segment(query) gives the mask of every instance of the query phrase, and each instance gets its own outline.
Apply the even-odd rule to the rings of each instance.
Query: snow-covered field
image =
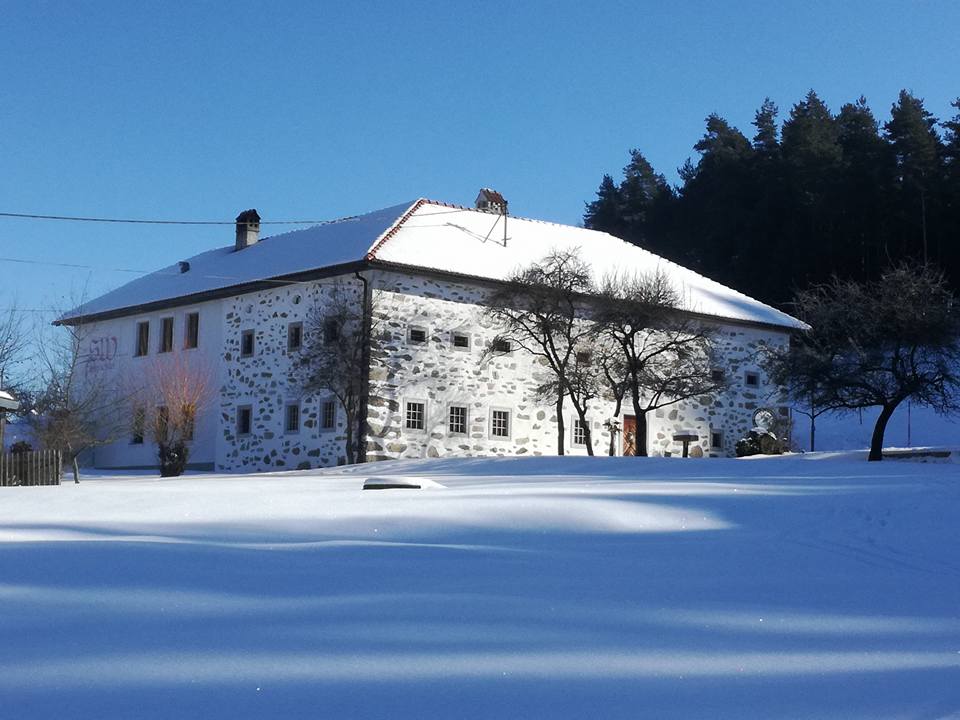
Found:
[[[0,718],[960,718],[960,464],[890,461],[871,465],[846,455],[800,457],[727,460],[545,458],[412,461],[321,472],[249,476],[196,475],[174,480],[117,476],[46,488],[0,489]],[[360,490],[365,478],[423,478],[422,490]]]

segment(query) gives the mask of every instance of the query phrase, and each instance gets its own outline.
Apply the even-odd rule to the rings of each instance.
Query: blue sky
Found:
[[[705,115],[717,111],[750,135],[753,112],[768,95],[786,112],[812,87],[835,109],[863,93],[879,117],[885,117],[900,88],[910,88],[941,118],[951,114],[949,102],[960,94],[960,2],[873,2],[387,3],[278,3],[0,2],[0,211],[178,219],[232,219],[239,210],[256,206],[265,219],[331,218],[383,207],[421,196],[468,204],[483,184],[502,190],[516,214],[576,224],[605,171],[617,175],[634,146],[672,179],[702,133]],[[143,227],[0,219],[0,256],[94,266],[71,269],[1,261],[0,305],[40,309],[69,302],[69,295],[95,295],[135,277],[110,268],[152,269],[232,241],[232,228]]]

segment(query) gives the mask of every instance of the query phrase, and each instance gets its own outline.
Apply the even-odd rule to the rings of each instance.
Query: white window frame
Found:
[[[241,358],[248,358],[256,356],[256,330],[248,328],[241,331],[240,340],[240,350],[239,354]],[[248,354],[244,350],[244,338],[249,335],[251,338],[251,350]]]
[[[425,433],[427,430],[427,411],[428,409],[426,400],[414,398],[404,400],[403,407],[403,431],[407,433]],[[409,427],[409,406],[412,404],[418,404],[422,406],[422,418],[421,416],[422,427],[418,428]]]
[[[429,330],[425,326],[419,325],[409,325],[407,329],[407,343],[415,345],[426,345],[429,341]],[[424,337],[422,341],[413,339],[412,335],[414,331],[418,331],[423,332]]]
[[[451,347],[456,351],[465,352],[469,352],[472,346],[471,334],[457,331],[453,331],[451,334]],[[466,345],[462,346],[457,345],[456,341],[458,337],[466,338]]]
[[[158,354],[165,354],[173,351],[175,342],[175,320],[173,315],[161,317],[159,324],[160,325],[158,341]],[[167,343],[167,336],[164,331],[167,326],[170,330],[169,335],[169,343]]]
[[[183,335],[184,339],[183,348],[187,350],[197,349],[199,346],[200,332],[200,311],[191,311],[184,314],[184,326]],[[190,342],[190,317],[196,317],[196,333],[195,344],[191,345]]]
[[[150,320],[141,320],[136,322],[135,339],[134,357],[145,357],[149,354],[150,326]],[[141,327],[146,327],[145,336],[141,353],[140,334],[141,336]]]
[[[253,431],[253,404],[245,404],[243,405],[238,405],[236,409],[235,427],[236,437],[248,437],[252,435]],[[240,421],[241,415],[244,410],[249,411],[249,429],[245,432],[241,432],[241,423]]]
[[[469,422],[470,424],[470,419],[469,406],[465,404],[451,404],[447,406],[447,434],[457,436],[467,436],[470,431]],[[464,429],[463,432],[451,430],[451,413],[454,408],[458,408],[463,410],[463,425]]]
[[[488,415],[488,436],[490,440],[507,441],[512,440],[513,432],[513,409],[502,407],[490,407]],[[505,412],[507,415],[507,435],[494,434],[494,414],[500,412]]]
[[[289,435],[294,435],[299,434],[302,424],[302,409],[300,403],[295,402],[293,403],[285,403],[284,408],[283,420],[284,426],[284,434]],[[296,408],[296,427],[291,429],[289,426],[289,421],[290,417],[289,413],[291,408]]]
[[[578,417],[574,417],[572,424],[571,422],[570,437],[571,448],[586,448],[587,445],[586,440],[586,430],[583,431],[583,442],[577,442],[577,431],[578,427],[584,427]]]
[[[291,322],[287,324],[287,331],[286,348],[287,352],[297,352],[301,350],[303,346],[303,321],[297,321],[295,322]],[[299,342],[295,347],[290,343],[293,336],[292,332],[295,328],[299,328]]]
[[[319,410],[318,426],[321,433],[325,433],[334,432],[337,427],[337,417],[338,413],[337,402],[335,398],[330,397],[321,400]],[[326,416],[326,407],[332,407],[332,424],[328,426],[325,424]]]

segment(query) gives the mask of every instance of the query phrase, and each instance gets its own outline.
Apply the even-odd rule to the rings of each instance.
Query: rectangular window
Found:
[[[745,373],[745,385],[751,387],[755,387],[759,386],[759,374],[756,372],[751,372],[749,371]]]
[[[298,404],[291,404],[286,406],[285,415],[285,433],[295,433],[299,432],[300,424],[300,408]]]
[[[241,406],[237,408],[237,436],[246,436],[251,434],[252,418],[252,410],[251,406]]]
[[[419,327],[410,327],[408,333],[408,338],[411,343],[425,343],[427,339],[427,334],[426,329]]]
[[[725,374],[722,369],[711,369],[711,380],[716,383],[722,382],[724,380]]]
[[[149,321],[137,322],[137,330],[136,341],[135,356],[144,356],[148,354],[149,344]]]
[[[405,425],[406,429],[415,430],[421,430],[425,429],[425,403],[421,402],[407,402],[405,413]]]
[[[448,429],[449,433],[454,434],[467,434],[467,408],[464,406],[450,406],[449,410]]]
[[[467,350],[470,346],[470,339],[468,335],[459,333],[453,333],[453,344],[454,348]]]
[[[721,431],[711,431],[711,448],[723,448],[723,437]]]
[[[161,327],[159,353],[171,352],[173,348],[174,326],[174,317],[161,318]]]
[[[325,344],[329,344],[335,342],[340,339],[340,323],[335,319],[327,319],[324,324],[324,330],[323,335]]]
[[[300,349],[302,345],[303,330],[303,326],[301,322],[294,323],[289,323],[287,330],[287,351],[295,351]]]
[[[159,442],[165,442],[168,440],[169,422],[169,409],[165,406],[159,406],[157,409],[157,415],[155,427],[156,433],[156,440]]]
[[[196,413],[196,406],[188,404],[181,407],[181,414],[183,426],[183,439],[187,441],[192,441],[194,437]]]
[[[330,430],[335,428],[336,420],[336,403],[332,400],[328,400],[323,402],[321,409],[321,428],[325,430]]]
[[[185,326],[184,349],[194,349],[198,347],[199,335],[199,312],[187,313],[185,319]]]
[[[131,444],[144,444],[144,439],[146,416],[144,407],[138,407],[133,410],[133,415],[131,433]]]
[[[510,438],[510,410],[499,410],[495,409],[491,411],[490,432],[491,437],[498,438]]]
[[[493,341],[493,348],[494,352],[501,353],[509,353],[512,349],[511,341],[499,338]]]
[[[250,357],[254,355],[255,345],[255,338],[253,330],[246,330],[242,332],[241,341],[241,357]]]
[[[585,426],[581,420],[575,419],[573,423],[572,432],[572,444],[575,446],[586,446],[586,430]]]
[[[588,351],[578,351],[575,356],[576,363],[580,365],[590,365],[592,361],[592,353]]]

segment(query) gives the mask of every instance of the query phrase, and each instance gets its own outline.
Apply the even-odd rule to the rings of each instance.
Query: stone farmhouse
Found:
[[[782,344],[800,323],[784,313],[608,234],[566,225],[508,216],[502,195],[484,189],[471,208],[422,199],[362,215],[260,239],[257,211],[246,211],[237,218],[235,242],[146,275],[72,310],[57,322],[83,326],[87,377],[120,389],[125,378],[141,376],[150,366],[188,357],[205,363],[214,377],[215,396],[196,416],[191,443],[191,467],[230,471],[271,470],[335,465],[344,462],[345,414],[331,395],[306,396],[289,376],[302,346],[309,309],[325,305],[335,287],[375,310],[378,330],[373,339],[376,361],[363,368],[369,387],[366,415],[366,460],[479,455],[556,454],[557,446],[556,408],[534,402],[539,367],[519,348],[492,355],[483,353],[498,332],[483,315],[486,295],[515,270],[540,260],[553,250],[578,248],[599,279],[609,273],[664,271],[683,296],[685,309],[716,324],[723,363],[715,372],[724,373],[730,387],[719,397],[679,403],[656,411],[647,426],[650,454],[677,453],[673,434],[691,430],[705,455],[731,455],[735,441],[751,428],[756,410],[765,407],[780,412],[756,354],[760,342]],[[97,448],[88,462],[100,468],[140,468],[157,466],[156,447],[136,424],[137,409],[131,408],[129,435]],[[629,432],[633,421],[629,408],[614,419],[612,403],[597,400],[591,407],[592,439],[598,456],[608,453],[611,419]],[[583,432],[571,408],[565,414],[568,454],[584,454]],[[625,451],[623,438],[613,438],[618,453]]]

